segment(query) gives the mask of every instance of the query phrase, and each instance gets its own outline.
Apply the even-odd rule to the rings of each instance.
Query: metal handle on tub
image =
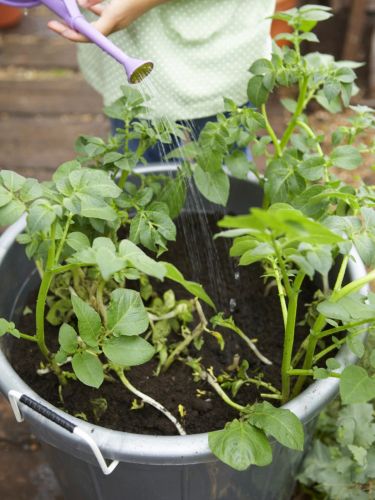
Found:
[[[8,393],[8,398],[17,422],[22,422],[24,419],[20,410],[20,403],[24,404],[38,413],[69,432],[78,436],[87,443],[94,455],[104,475],[108,475],[112,473],[119,463],[119,461],[115,460],[108,466],[98,446],[92,437],[78,426],[66,419],[37,401],[24,394],[22,394],[14,390],[10,390]]]

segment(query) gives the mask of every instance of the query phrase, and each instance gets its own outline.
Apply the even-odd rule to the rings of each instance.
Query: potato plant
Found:
[[[361,141],[375,129],[375,111],[365,106],[350,106],[350,99],[356,91],[354,70],[359,64],[346,61],[336,62],[332,56],[316,52],[302,56],[301,45],[304,40],[319,41],[311,31],[318,22],[331,17],[330,8],[314,5],[276,14],[275,18],[285,20],[294,29],[291,34],[279,35],[290,42],[290,46],[274,49],[271,60],[261,59],[251,65],[247,96],[255,108],[240,108],[232,101],[226,100],[227,115],[219,115],[218,123],[206,125],[196,145],[186,147],[193,162],[194,179],[204,196],[217,203],[225,203],[229,192],[228,172],[237,178],[245,178],[252,172],[264,190],[263,208],[251,208],[249,215],[227,216],[218,223],[225,230],[216,236],[234,239],[230,254],[243,266],[261,263],[270,284],[277,287],[284,327],[283,357],[280,376],[281,391],[270,391],[262,397],[277,399],[283,404],[300,394],[308,379],[340,378],[340,393],[344,403],[363,403],[375,398],[375,378],[359,366],[343,366],[332,356],[345,344],[360,359],[364,354],[363,338],[366,333],[373,333],[375,324],[374,294],[364,287],[375,279],[374,187],[365,185],[356,175],[357,185],[348,184],[339,177],[340,169],[354,171],[375,153],[375,141]],[[227,403],[239,411],[240,418],[222,430],[210,434],[211,449],[223,461],[241,470],[253,463],[260,465],[270,461],[269,447],[263,440],[265,432],[280,440],[266,424],[268,417],[278,423],[278,429],[284,428],[282,414],[267,403],[252,407],[238,405],[223,389],[229,389],[234,397],[242,384],[250,383],[245,364],[239,366],[237,379],[226,373],[214,374],[195,364],[193,369],[210,383]],[[310,125],[306,110],[313,101],[334,114],[349,106],[352,112],[347,125],[333,130],[329,147],[322,147],[323,139]],[[283,132],[277,135],[267,114],[267,103],[271,93],[282,87],[289,87],[297,98],[282,99],[282,104],[291,115]],[[301,342],[296,339],[296,314],[300,301],[301,288],[307,279],[322,283],[312,304],[305,306],[306,338]],[[349,262],[359,256],[369,269],[368,276],[345,283]],[[242,148],[250,142],[254,160],[250,162]],[[298,436],[301,428],[290,420],[291,435]],[[258,156],[264,156],[266,165],[264,172],[257,167]],[[249,418],[254,409],[261,412],[262,418]],[[288,446],[298,448],[290,439]],[[332,276],[334,263],[338,269]]]
[[[37,344],[45,360],[42,372],[53,371],[62,388],[71,378],[98,389],[104,381],[115,379],[134,395],[132,408],[139,411],[144,403],[151,404],[171,420],[180,434],[186,433],[181,422],[189,410],[179,405],[178,416],[131,384],[131,367],[157,358],[155,377],[167,371],[173,363],[185,363],[191,370],[193,380],[204,383],[239,415],[223,429],[209,433],[209,446],[219,459],[240,471],[252,465],[268,465],[272,459],[271,437],[294,450],[304,449],[303,425],[291,411],[278,407],[300,393],[308,379],[340,377],[340,393],[345,403],[367,402],[375,396],[375,379],[359,366],[342,366],[332,355],[345,343],[359,358],[364,354],[363,334],[374,329],[375,295],[362,289],[374,279],[375,219],[373,186],[346,184],[337,174],[338,169],[355,170],[375,148],[375,144],[361,143],[362,133],[375,128],[374,110],[353,105],[351,122],[333,132],[329,149],[322,146],[323,138],[315,133],[305,112],[312,101],[335,113],[348,106],[355,89],[355,63],[334,61],[331,56],[318,53],[301,55],[302,41],[318,41],[312,31],[317,22],[331,17],[329,8],[311,5],[275,15],[289,23],[294,32],[284,35],[292,45],[275,49],[271,59],[260,59],[251,65],[248,96],[253,108],[241,108],[229,99],[225,99],[226,114],[218,114],[218,120],[207,124],[196,142],[186,143],[167,156],[184,159],[175,176],[141,175],[134,170],[148,148],[158,141],[169,143],[185,136],[185,128],[143,120],[145,105],[138,91],[126,87],[122,98],[105,110],[110,117],[123,119],[124,125],[108,142],[96,137],[80,137],[76,144],[77,158],[58,167],[50,182],[41,183],[8,171],[0,171],[0,225],[11,224],[26,211],[26,229],[19,237],[28,257],[34,260],[41,279],[36,306],[36,332],[20,332],[14,323],[0,319],[0,331]],[[256,357],[265,365],[273,363],[232,319],[224,317],[201,286],[185,277],[174,265],[160,258],[177,235],[173,220],[184,206],[187,178],[192,177],[201,193],[210,201],[225,205],[229,196],[229,175],[245,180],[253,173],[264,191],[263,207],[251,209],[248,215],[226,216],[219,224],[224,230],[217,236],[234,239],[230,254],[242,265],[261,264],[269,285],[277,288],[284,329],[283,355],[278,388],[260,374],[255,377],[248,373],[252,357]],[[225,349],[226,335],[236,335],[248,346],[248,360],[234,356],[232,364],[219,374],[200,357],[193,356],[191,346],[199,350],[208,335],[215,338],[221,349]],[[297,98],[281,100],[291,117],[281,136],[276,133],[266,112],[269,95],[281,87],[295,88]],[[306,338],[298,345],[295,333],[300,294],[305,281],[314,279],[321,284],[312,303],[305,308]],[[348,283],[344,279],[355,248],[370,270],[367,276]],[[242,405],[235,400],[242,387],[251,384],[258,388],[263,401]],[[45,334],[45,321],[59,327],[57,352],[52,351]],[[156,291],[158,281],[170,280],[172,288],[161,295]],[[192,295],[177,300],[173,288],[175,282]],[[254,159],[250,161],[243,148],[250,143]],[[265,172],[256,165],[259,156],[265,157]],[[133,139],[140,141],[135,151],[130,147]],[[95,409],[104,411],[100,400]],[[339,270],[329,274],[335,263]]]

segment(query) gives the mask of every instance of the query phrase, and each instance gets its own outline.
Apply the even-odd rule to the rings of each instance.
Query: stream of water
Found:
[[[211,205],[204,200],[191,177],[185,178],[185,186],[188,194],[185,206],[183,211],[184,215],[183,220],[177,220],[177,231],[181,232],[186,244],[193,275],[185,277],[199,282],[202,275],[208,275],[210,283],[210,289],[216,292],[213,298],[215,302],[222,303],[221,296],[226,296],[226,286],[228,279],[240,280],[239,272],[235,270],[233,261],[229,256],[230,241],[225,238],[225,242],[228,258],[228,265],[222,266],[219,262],[219,257],[214,238],[214,233],[209,223],[208,213],[214,214],[220,218],[225,214],[224,208],[217,205]],[[150,76],[144,80],[138,87],[144,97],[148,96],[150,100],[146,104],[149,119],[153,118],[152,103],[160,94]],[[190,129],[186,141],[196,141],[198,132],[193,120],[185,120],[184,124]],[[231,313],[235,311],[237,304],[235,298],[226,297],[225,301]],[[171,129],[175,123],[166,115],[157,118],[167,125]],[[159,140],[158,147],[163,159],[167,154],[164,144]],[[181,161],[188,161],[182,148],[178,145]],[[228,272],[229,267],[231,276],[225,276],[224,268]],[[174,175],[172,171],[168,171],[169,175]]]

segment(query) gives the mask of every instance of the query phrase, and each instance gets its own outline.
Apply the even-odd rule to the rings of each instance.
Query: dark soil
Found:
[[[209,230],[204,219],[196,215],[178,222],[179,236],[178,243],[171,245],[167,254],[163,255],[163,259],[173,262],[187,278],[201,282],[218,306],[218,310],[224,310],[227,316],[231,311],[236,322],[251,338],[258,338],[257,346],[264,355],[274,362],[271,366],[262,365],[245,344],[236,334],[228,330],[223,331],[225,342],[225,350],[221,351],[215,339],[207,334],[201,351],[191,347],[190,352],[193,357],[201,357],[206,368],[212,366],[216,375],[230,365],[235,354],[239,354],[241,359],[247,359],[250,366],[248,374],[254,377],[264,372],[264,379],[279,388],[283,335],[283,326],[278,297],[274,286],[266,293],[261,267],[253,266],[235,268],[233,259],[228,258],[229,242],[221,238],[207,244],[207,231],[217,232],[215,217],[209,216]],[[118,383],[105,382],[98,391],[71,380],[64,390],[64,405],[59,401],[57,380],[53,374],[38,376],[36,371],[42,359],[37,348],[33,343],[16,341],[11,350],[11,361],[16,371],[36,392],[56,406],[75,416],[85,414],[89,421],[113,429],[144,434],[169,435],[176,433],[174,426],[160,413],[147,405],[137,410],[130,409],[134,396]],[[153,360],[144,365],[132,368],[128,375],[129,380],[139,389],[159,401],[178,417],[178,405],[182,404],[187,412],[183,424],[189,434],[211,431],[221,428],[237,414],[217,396],[205,382],[193,382],[190,368],[176,361],[166,373],[156,377],[153,373],[157,363]],[[241,388],[235,400],[241,404],[252,403],[260,399],[259,392],[255,385]],[[98,398],[105,398],[109,407],[100,418],[96,418],[93,409]],[[30,314],[21,318],[19,328],[30,333],[34,326],[34,316]],[[302,293],[300,303],[305,304],[311,300],[314,290],[314,286],[307,281],[305,289]],[[56,342],[58,329],[47,325],[47,341],[52,347]],[[204,399],[198,398],[196,394],[197,389],[208,391]],[[187,295],[173,286],[178,298]],[[160,285],[160,291],[170,288],[171,283]],[[33,308],[35,293],[29,300],[29,306]],[[206,306],[205,311],[209,318],[212,313]],[[300,327],[299,335],[304,335],[304,328]],[[299,320],[303,319],[303,313],[299,312]],[[192,241],[192,233],[198,238]],[[235,273],[239,273],[239,278],[235,279]],[[185,228],[185,232],[180,229],[182,224]]]

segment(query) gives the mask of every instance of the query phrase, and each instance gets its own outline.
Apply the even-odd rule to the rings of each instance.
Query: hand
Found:
[[[97,30],[106,35],[127,27],[140,16],[155,6],[165,2],[167,0],[113,0],[108,4],[101,3],[101,0],[77,0],[80,6],[89,10],[99,16],[97,21],[92,23]],[[63,22],[53,20],[48,23],[48,27],[55,32],[67,39],[76,42],[89,42],[87,38],[69,27]]]

